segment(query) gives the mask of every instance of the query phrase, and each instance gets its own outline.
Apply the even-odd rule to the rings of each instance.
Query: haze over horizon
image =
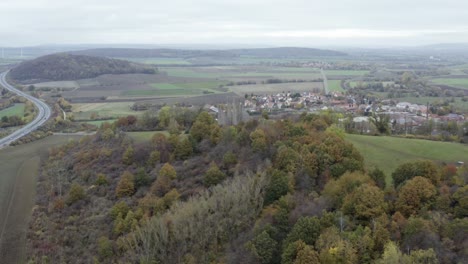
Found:
[[[0,3],[0,46],[4,47],[52,44],[147,44],[166,45],[173,44],[196,45],[204,44],[221,45],[237,44],[259,46],[279,46],[334,47],[338,46],[389,47],[427,45],[441,43],[468,43],[468,3],[457,0],[415,0],[410,2],[401,0],[370,1],[332,0],[313,3],[305,0],[280,1],[276,0],[249,0],[227,1],[203,0],[196,1],[182,0],[149,3],[144,0],[125,1],[123,0],[105,1],[77,0],[62,1],[54,0],[7,0]]]

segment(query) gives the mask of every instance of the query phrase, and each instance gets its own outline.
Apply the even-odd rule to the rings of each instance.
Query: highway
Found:
[[[38,109],[38,113],[35,119],[21,128],[10,134],[4,138],[0,138],[0,149],[5,147],[24,136],[27,135],[35,130],[43,124],[50,118],[51,114],[51,109],[47,104],[40,100],[15,88],[7,83],[6,79],[7,71],[0,74],[0,86],[1,86],[18,95],[25,98],[33,103]]]

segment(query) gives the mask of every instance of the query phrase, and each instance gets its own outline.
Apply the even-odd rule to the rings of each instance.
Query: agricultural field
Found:
[[[437,84],[446,85],[455,87],[459,88],[468,89],[468,78],[435,78],[437,79],[432,79],[431,81]]]
[[[301,83],[290,83],[268,84],[246,85],[235,86],[229,87],[232,91],[240,96],[244,96],[246,94],[252,94],[250,93],[259,94],[271,94],[291,91],[292,92],[311,92],[314,90],[323,90],[323,82],[303,82]]]
[[[391,183],[391,174],[399,165],[403,163],[420,159],[426,159],[443,162],[452,163],[459,161],[468,162],[468,146],[463,144],[446,142],[440,142],[418,139],[411,139],[383,136],[371,136],[347,134],[346,139],[352,143],[364,157],[366,166],[369,169],[377,167],[384,171],[387,177],[387,183]]]
[[[334,92],[342,92],[346,91],[341,87],[341,80],[328,80],[328,85],[329,91]]]
[[[291,67],[254,66],[216,66],[214,67],[171,67],[161,68],[161,71],[167,72],[168,76],[181,77],[188,77],[211,78],[233,81],[250,80],[260,81],[270,79],[302,79],[311,80],[321,78],[319,70],[315,68],[305,68],[299,67],[295,68]]]
[[[50,147],[58,145],[80,137],[74,136],[52,136],[27,144],[0,150],[0,166],[1,170],[0,177],[0,213],[0,258],[3,263],[23,263],[25,254],[26,231],[34,203],[36,179],[40,163],[40,158],[45,155]]]
[[[92,103],[72,104],[72,112],[76,120],[89,120],[93,114],[99,117],[104,118],[102,117],[109,118],[116,118],[124,116],[133,115],[140,115],[142,112],[133,111],[131,108],[134,102],[118,102],[116,103]]]
[[[38,83],[34,84],[35,87],[40,89],[41,88],[59,88],[67,90],[71,90],[75,89],[80,88],[80,85],[75,81],[57,81],[53,82],[46,82]]]
[[[17,103],[12,106],[2,110],[0,110],[0,118],[4,116],[10,117],[11,116],[17,116],[22,117],[24,116],[25,104],[23,103]]]
[[[366,70],[326,70],[325,72],[327,76],[350,76],[352,77],[363,76],[370,73]]]

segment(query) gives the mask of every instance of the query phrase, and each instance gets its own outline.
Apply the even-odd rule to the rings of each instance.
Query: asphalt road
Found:
[[[35,130],[43,124],[50,118],[51,114],[51,109],[47,104],[40,100],[15,88],[6,82],[6,78],[8,71],[0,74],[0,86],[1,86],[20,96],[24,97],[28,100],[32,102],[38,109],[38,113],[35,119],[31,122],[9,135],[4,138],[0,139],[0,149],[7,146],[11,143],[30,133]]]

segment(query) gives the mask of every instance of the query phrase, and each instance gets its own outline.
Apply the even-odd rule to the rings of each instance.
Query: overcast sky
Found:
[[[421,45],[437,43],[468,42],[468,0],[462,0],[254,0],[171,0],[167,1],[155,0],[0,0],[0,46],[20,46],[46,44],[245,44],[283,46],[379,46]]]

